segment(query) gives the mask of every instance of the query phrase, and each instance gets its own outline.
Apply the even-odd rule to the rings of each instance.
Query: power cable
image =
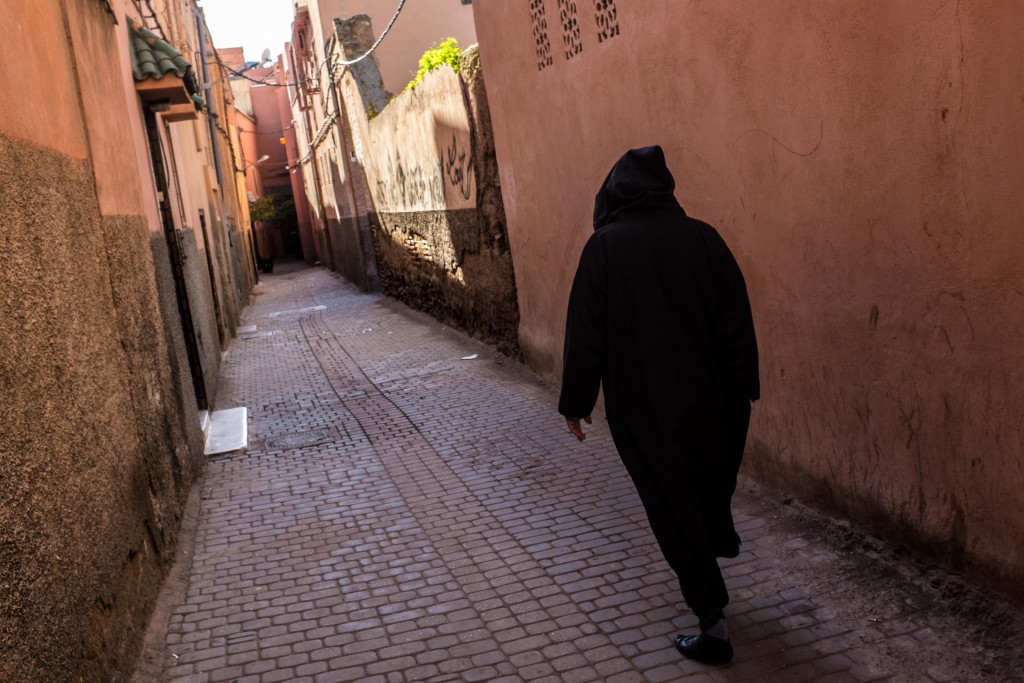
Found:
[[[314,82],[313,79],[308,78],[300,81],[281,83],[270,83],[265,80],[277,74],[273,72],[261,80],[254,79],[242,72],[233,69],[217,58],[216,63],[232,74],[239,77],[257,84],[274,87],[282,87],[297,86]]]
[[[289,126],[283,129],[272,131],[251,131],[242,129],[238,129],[240,133],[244,133],[258,135],[271,135],[283,133],[288,131],[293,130],[294,126]]]

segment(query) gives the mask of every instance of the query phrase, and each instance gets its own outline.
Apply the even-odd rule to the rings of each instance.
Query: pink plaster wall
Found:
[[[62,17],[61,4],[58,0],[42,0],[32,3],[34,12],[20,11],[26,3],[21,0],[12,0],[13,5],[0,12],[0,63],[8,77],[14,74],[24,84],[46,84],[48,98],[47,107],[39,107],[35,98],[22,96],[0,97],[0,129],[15,137],[79,159],[85,158],[88,152],[83,122],[80,112],[74,73],[71,69],[71,56]]]
[[[1024,75],[1024,11],[1009,2],[944,3],[922,0],[899,3],[713,3],[652,0],[616,3],[618,34],[600,42],[594,3],[544,0],[533,3],[474,2],[518,285],[522,347],[530,365],[548,378],[558,378],[567,293],[581,247],[590,233],[593,194],[613,161],[629,146],[663,144],[685,209],[719,227],[747,275],[762,352],[763,396],[754,413],[748,469],[941,554],[955,566],[976,569],[1004,589],[1024,596],[1024,398],[1024,315],[1023,241]],[[551,61],[541,68],[531,6],[545,9]],[[577,10],[578,42],[564,40],[559,9]]]
[[[235,110],[235,122],[239,135],[239,140],[244,166],[245,181],[247,192],[251,192],[254,197],[262,195],[262,183],[256,165],[260,157],[257,145],[257,123],[240,111]]]
[[[89,133],[89,145],[94,167],[100,208],[105,215],[135,215],[141,212],[142,190],[137,156],[133,153],[137,145],[144,146],[145,130],[140,120],[130,119],[127,126],[124,118],[110,115],[110,111],[127,112],[139,106],[130,65],[123,57],[129,51],[127,31],[113,31],[115,39],[111,41],[111,32],[101,19],[106,18],[106,10],[95,3],[73,3],[66,3],[76,62],[81,65],[112,64],[121,68],[79,68],[77,74],[80,81],[82,104]]]

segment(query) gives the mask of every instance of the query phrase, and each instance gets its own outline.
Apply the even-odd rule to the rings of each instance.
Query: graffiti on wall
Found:
[[[445,198],[441,177],[436,168],[427,172],[417,164],[407,168],[401,157],[401,153],[397,151],[386,159],[384,173],[376,184],[376,195],[381,210],[399,211],[404,210],[424,210],[444,206]]]
[[[577,0],[557,0],[559,21],[562,28],[562,35],[565,58],[569,60],[581,53],[583,48],[581,27]],[[538,61],[538,71],[553,64],[552,53],[547,23],[545,0],[530,0],[530,6],[536,54]],[[593,0],[598,43],[602,43],[620,34],[617,12],[616,0]]]
[[[442,174],[447,180],[450,186],[458,190],[463,199],[471,198],[473,180],[472,155],[459,148],[457,136],[453,134],[450,144],[442,155]]]
[[[531,0],[530,4],[533,26],[533,34],[535,42],[538,62],[538,69],[542,70],[546,67],[552,65],[553,61],[544,4],[544,0]]]

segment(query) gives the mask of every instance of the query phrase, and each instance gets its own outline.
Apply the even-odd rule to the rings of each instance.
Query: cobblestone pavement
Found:
[[[643,509],[614,451],[603,420],[596,420],[585,443],[575,442],[554,410],[555,393],[515,362],[384,297],[362,294],[325,270],[288,265],[262,282],[242,321],[259,329],[233,343],[224,365],[218,407],[248,406],[250,413],[249,450],[210,459],[180,584],[165,591],[157,618],[159,640],[143,657],[158,664],[149,681],[261,683],[281,681],[396,683],[407,681],[690,681],[820,681],[825,682],[1007,680],[994,665],[944,627],[922,592],[886,593],[860,579],[844,593],[829,585],[850,573],[848,556],[802,529],[794,507],[747,489],[737,496],[736,511],[745,551],[725,566],[733,601],[727,611],[737,657],[729,667],[711,668],[681,659],[670,636],[696,627],[646,524]]]

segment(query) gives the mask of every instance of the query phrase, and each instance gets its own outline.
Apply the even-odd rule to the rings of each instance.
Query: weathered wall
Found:
[[[518,354],[517,337],[518,316],[512,261],[507,242],[482,74],[474,50],[465,57],[462,78],[446,65],[426,75],[418,87],[401,95],[367,125],[359,150],[365,161],[377,214],[372,230],[383,292],[496,344],[512,354]]]
[[[214,172],[207,165],[212,159],[196,132],[202,129],[190,122],[168,124],[158,119],[162,149],[175,151],[174,157],[168,157],[166,166],[169,177],[169,200],[174,218],[176,239],[184,259],[182,270],[189,299],[192,322],[197,338],[207,395],[212,399],[216,394],[222,341],[227,342],[234,327],[228,320],[223,309],[228,307],[229,288],[217,292],[216,304],[213,292],[217,265],[222,258],[212,237],[220,226],[215,217],[222,209],[211,203],[210,176]],[[221,278],[223,284],[225,274],[222,269]]]
[[[327,68],[319,86],[323,89],[320,97],[315,95],[311,98],[323,105],[322,111],[315,106],[311,111],[321,122],[317,146],[313,154],[313,160],[320,183],[320,201],[323,208],[325,261],[347,279],[366,291],[379,291],[380,286],[372,244],[371,229],[373,206],[367,189],[365,175],[353,139],[352,120],[359,119],[365,124],[365,109],[357,86],[369,89],[368,94],[370,98],[383,96],[380,78],[373,61],[363,60],[357,74],[345,69],[345,81],[350,84],[355,97],[344,100],[333,87],[343,89],[327,78]],[[346,22],[337,22],[339,40],[332,41],[330,57],[333,61],[361,54],[373,44],[373,35],[367,30],[369,19],[362,15]]]
[[[189,387],[187,371],[167,338],[158,296],[148,227],[143,217],[100,215],[91,165],[2,135],[0,139],[0,248],[5,256],[0,316],[6,323],[0,330],[0,437],[0,523],[0,642],[5,655],[0,662],[0,680],[32,681],[117,680],[129,673],[164,568],[172,556],[183,499],[199,470],[202,451],[193,398],[181,399],[179,387]]]
[[[156,217],[155,196],[147,176],[145,134],[131,82],[125,81],[126,41],[123,8],[118,5],[121,24],[116,27],[101,3],[52,0],[10,0],[0,18],[0,62],[32,83],[0,104],[0,332],[0,588],[0,681],[118,681],[130,675],[160,580],[174,552],[182,505],[202,466],[202,444],[174,296],[166,248]]]
[[[311,266],[315,261],[315,249],[312,236],[312,227],[310,209],[302,184],[302,177],[296,168],[300,155],[298,149],[296,131],[292,121],[290,94],[293,88],[278,87],[277,92],[278,118],[284,131],[281,135],[286,141],[284,148],[286,153],[287,167],[285,168],[295,207],[295,228],[297,232],[298,246],[306,263]],[[277,63],[277,79],[279,83],[291,83],[293,74],[288,70],[285,55],[279,55]]]
[[[224,348],[234,335],[242,309],[248,301],[251,288],[256,283],[255,256],[251,249],[251,225],[248,212],[248,203],[238,178],[238,152],[240,145],[238,131],[234,128],[235,112],[229,72],[217,62],[208,63],[207,81],[210,88],[203,87],[209,112],[201,114],[196,121],[171,124],[171,128],[191,127],[194,143],[193,149],[175,148],[176,156],[181,158],[179,177],[184,176],[186,184],[201,178],[206,185],[195,190],[193,207],[176,224],[177,228],[191,229],[199,249],[209,256],[206,262],[207,278],[215,303],[214,313],[220,345]],[[200,36],[196,19],[193,14],[194,0],[186,4],[176,0],[160,0],[173,13],[184,9],[186,13],[181,20],[182,48],[189,57],[194,54],[192,45],[199,45]],[[208,374],[217,377],[222,348],[218,348],[208,364]],[[203,35],[209,53],[216,49],[207,30]],[[204,231],[198,214],[203,209],[206,226]],[[200,153],[200,157],[191,157],[192,149]],[[195,67],[202,73],[201,63]]]
[[[1024,398],[1022,240],[1024,169],[1024,54],[1020,49],[1024,10],[1014,3],[914,1],[899,3],[733,3],[534,0],[530,3],[473,3],[491,103],[522,316],[520,337],[528,363],[550,379],[558,377],[566,301],[576,261],[590,230],[593,195],[611,164],[628,147],[660,142],[677,177],[677,195],[690,213],[716,225],[736,254],[748,280],[762,352],[763,401],[755,407],[747,469],[940,554],[955,566],[980,570],[1003,589],[1024,592]]]

